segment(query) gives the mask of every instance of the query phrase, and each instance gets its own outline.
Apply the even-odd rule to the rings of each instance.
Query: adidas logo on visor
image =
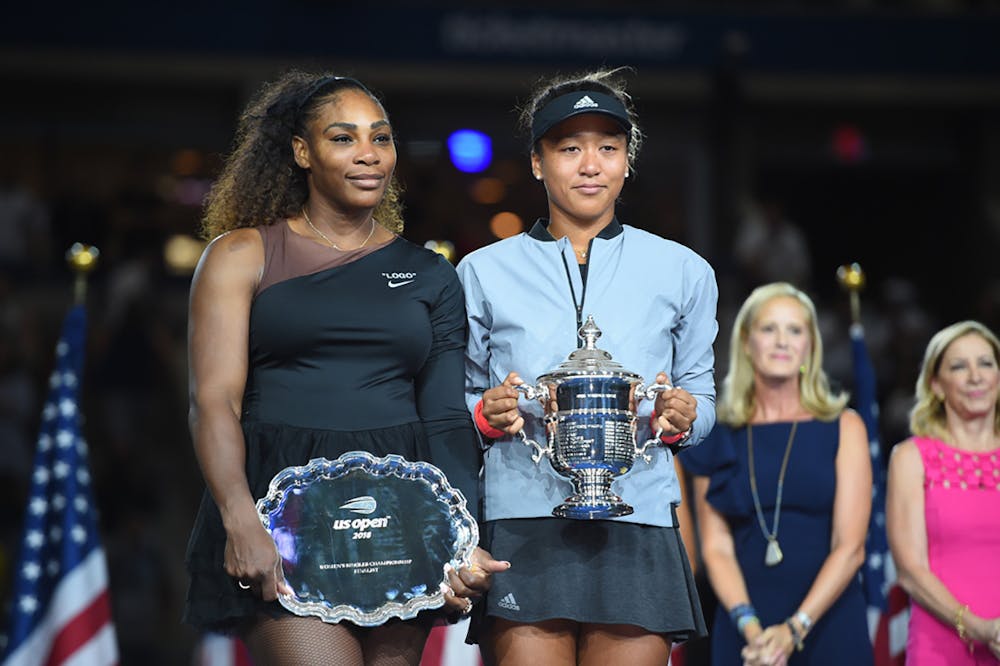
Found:
[[[585,95],[577,101],[573,106],[574,109],[599,107],[599,105],[590,98],[589,95]]]

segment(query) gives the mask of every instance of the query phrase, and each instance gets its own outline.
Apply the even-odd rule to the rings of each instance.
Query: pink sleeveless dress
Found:
[[[914,441],[921,455],[924,468],[925,518],[930,569],[958,600],[979,616],[989,618],[1000,616],[1000,449],[976,453],[957,450],[938,440],[916,437]],[[906,664],[914,666],[1000,665],[985,644],[976,644],[972,654],[950,623],[943,623],[917,603],[912,601],[907,645]]]

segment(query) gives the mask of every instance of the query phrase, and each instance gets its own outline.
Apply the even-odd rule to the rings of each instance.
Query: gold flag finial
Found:
[[[88,274],[96,268],[100,253],[97,247],[77,242],[66,251],[66,261],[75,274],[74,299],[77,304],[83,303],[86,295],[86,279]]]
[[[852,322],[856,324],[861,324],[860,311],[860,302],[859,293],[865,286],[867,280],[861,266],[855,262],[850,264],[840,266],[837,270],[837,279],[841,286],[849,292],[851,303],[851,310]]]

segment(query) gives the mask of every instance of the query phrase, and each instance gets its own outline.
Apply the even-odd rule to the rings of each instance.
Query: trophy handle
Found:
[[[541,459],[547,455],[551,456],[552,452],[551,440],[548,446],[543,447],[537,441],[528,438],[522,428],[518,433],[522,439],[522,443],[533,448],[531,456],[534,463],[539,463]],[[547,387],[542,385],[537,386],[524,384],[513,387],[519,392],[523,393],[528,400],[537,400],[541,401],[549,396],[549,391]],[[549,417],[546,417],[547,424]]]
[[[542,385],[535,386],[535,385],[522,384],[514,387],[516,391],[523,393],[526,399],[531,400],[541,400],[545,397],[549,397],[549,392],[547,387]]]
[[[637,403],[643,399],[650,400],[654,400],[658,394],[674,387],[668,385],[655,383],[647,387],[640,383],[635,387],[635,399]],[[652,458],[651,454],[647,452],[650,447],[660,445],[661,443],[662,428],[658,428],[657,431],[652,438],[647,440],[641,446],[636,446],[635,453],[636,457],[640,457],[647,463],[651,462]]]
[[[539,463],[542,458],[551,454],[551,446],[542,447],[537,441],[528,438],[523,429],[517,432],[522,439],[522,443],[533,448],[534,450],[531,455],[532,461],[535,463]]]
[[[651,454],[646,451],[651,447],[663,444],[660,439],[663,432],[663,428],[658,428],[656,432],[652,438],[645,441],[641,447],[637,446],[635,452],[636,457],[640,457],[647,463],[651,462],[652,458]]]
[[[643,400],[654,400],[657,394],[673,388],[671,385],[655,383],[647,387],[641,382],[636,385],[634,394],[636,402]]]

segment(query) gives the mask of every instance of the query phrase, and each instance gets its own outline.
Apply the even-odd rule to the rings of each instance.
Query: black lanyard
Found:
[[[580,301],[577,302],[575,291],[568,263],[565,258],[565,253],[561,251],[561,257],[564,267],[572,298],[576,312],[576,332],[578,348],[582,348],[583,344],[583,340],[579,332],[583,325],[583,318],[582,318],[587,286],[587,278],[589,271],[589,264],[591,253],[591,247],[593,242],[592,239],[588,245],[587,259],[585,264],[579,266],[581,274],[583,287]]]

